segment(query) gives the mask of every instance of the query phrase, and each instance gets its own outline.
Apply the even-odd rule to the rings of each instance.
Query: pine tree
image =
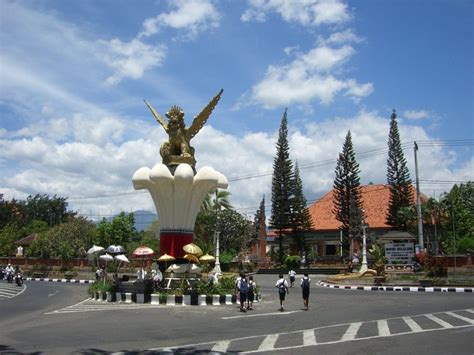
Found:
[[[394,109],[391,118],[388,142],[387,176],[387,183],[390,189],[390,194],[389,207],[387,215],[387,224],[403,230],[405,227],[403,221],[398,217],[400,208],[407,207],[413,204],[413,194],[412,183],[404,154],[401,145],[397,121],[397,116]]]
[[[258,245],[261,237],[265,232],[266,227],[265,204],[265,196],[263,196],[262,200],[258,209],[255,214],[254,218],[252,231],[251,235],[250,244],[249,246],[256,244]]]
[[[334,190],[333,202],[334,204],[334,212],[337,220],[341,223],[342,239],[342,249],[347,257],[350,248],[351,242],[355,239],[360,241],[362,234],[362,227],[363,215],[359,173],[360,173],[359,165],[356,161],[352,143],[351,133],[348,131],[343,145],[343,149],[338,158],[335,173],[336,174],[333,186]]]
[[[292,185],[293,190],[292,209],[292,227],[293,235],[298,246],[301,255],[305,252],[307,247],[305,239],[305,233],[312,229],[312,223],[311,216],[307,207],[307,201],[303,193],[303,186],[299,171],[298,163],[296,161],[294,169],[294,181]]]
[[[289,157],[289,151],[287,123],[287,109],[285,109],[281,122],[277,144],[277,156],[274,158],[272,184],[272,203],[270,224],[271,228],[278,231],[279,253],[279,262],[283,263],[284,254],[283,245],[283,232],[291,228],[291,197],[292,191],[291,184],[293,181],[293,172],[292,163]]]

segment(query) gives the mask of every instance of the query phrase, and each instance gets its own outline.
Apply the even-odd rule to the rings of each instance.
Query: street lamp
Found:
[[[216,275],[218,274],[222,274],[220,266],[219,255],[219,238],[220,232],[216,230],[215,234],[216,242],[215,260],[215,264],[214,271]]]
[[[360,268],[359,272],[362,273],[368,270],[367,264],[366,245],[366,229],[368,226],[367,224],[363,224],[362,226],[363,232],[363,239],[362,258],[362,264]]]

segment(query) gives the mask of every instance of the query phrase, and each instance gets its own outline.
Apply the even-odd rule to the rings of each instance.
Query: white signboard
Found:
[[[414,256],[414,243],[385,243],[385,255],[389,264],[412,264]]]

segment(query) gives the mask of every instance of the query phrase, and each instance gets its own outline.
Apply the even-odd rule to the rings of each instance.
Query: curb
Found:
[[[89,280],[69,279],[61,279],[41,278],[32,278],[28,277],[23,280],[28,281],[34,281],[53,282],[71,283],[75,283],[86,284],[93,283],[96,281],[94,280]]]
[[[317,284],[322,287],[346,290],[376,291],[381,291],[414,292],[441,292],[464,293],[473,293],[474,288],[470,287],[421,287],[413,286],[415,287],[401,286],[360,286],[336,285],[328,283],[321,281],[320,280]]]

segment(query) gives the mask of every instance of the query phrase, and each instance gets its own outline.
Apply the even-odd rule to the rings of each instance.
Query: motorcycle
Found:
[[[13,273],[9,272],[7,272],[7,279],[8,283],[12,283],[13,281]]]
[[[6,274],[5,270],[2,268],[0,268],[0,280],[3,280],[5,278]]]
[[[17,285],[17,286],[21,287],[23,284],[23,279],[21,274],[19,273],[18,272],[15,276],[15,281]]]

